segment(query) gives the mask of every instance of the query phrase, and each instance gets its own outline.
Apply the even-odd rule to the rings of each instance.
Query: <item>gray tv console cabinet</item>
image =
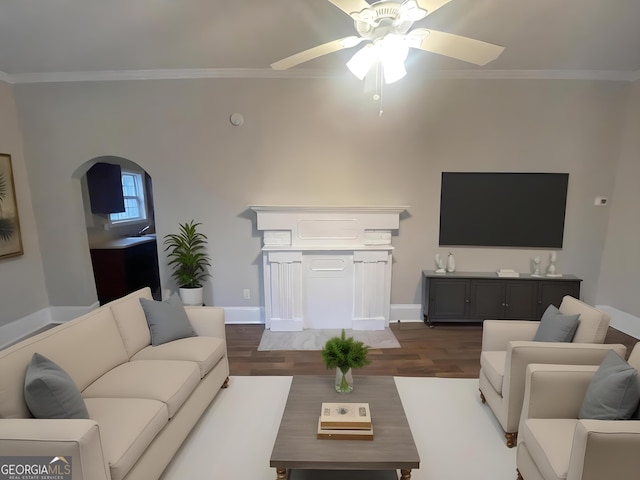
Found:
[[[572,275],[564,275],[560,277],[534,277],[529,274],[522,274],[518,277],[498,277],[495,272],[467,272],[437,273],[431,270],[424,270],[422,274],[422,304],[424,320],[429,326],[436,322],[481,322],[486,319],[506,319],[539,320],[550,303],[558,307],[565,294],[580,299],[580,284],[582,280]]]

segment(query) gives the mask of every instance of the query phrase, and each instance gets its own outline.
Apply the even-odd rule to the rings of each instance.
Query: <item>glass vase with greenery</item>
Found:
[[[359,368],[371,363],[367,356],[369,348],[362,341],[357,341],[352,337],[347,337],[344,328],[340,337],[333,337],[328,340],[321,352],[325,365],[327,369],[336,369],[336,390],[341,393],[347,393],[353,391],[353,383],[351,375],[351,369]]]

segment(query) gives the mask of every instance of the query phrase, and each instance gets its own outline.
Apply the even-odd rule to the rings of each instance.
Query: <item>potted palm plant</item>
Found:
[[[329,339],[322,350],[322,356],[327,369],[336,369],[336,376],[335,389],[340,393],[350,393],[353,389],[353,384],[352,369],[362,367],[370,363],[367,357],[368,351],[368,347],[362,341],[357,341],[352,337],[346,337],[345,330],[343,329],[340,337],[334,337]]]
[[[179,225],[179,233],[165,235],[164,240],[165,250],[168,254],[168,265],[173,268],[172,276],[178,285],[182,301],[186,305],[203,305],[203,281],[210,276],[207,270],[210,265],[210,258],[206,252],[207,238],[203,233],[199,232],[198,227],[202,224],[192,221]]]

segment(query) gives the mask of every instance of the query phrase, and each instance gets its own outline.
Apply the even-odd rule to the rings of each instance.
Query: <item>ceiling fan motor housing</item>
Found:
[[[351,15],[354,20],[355,27],[360,36],[372,41],[382,37],[390,33],[395,34],[404,34],[408,32],[415,20],[408,15],[402,4],[391,1],[381,1],[375,3],[359,12],[354,12]]]

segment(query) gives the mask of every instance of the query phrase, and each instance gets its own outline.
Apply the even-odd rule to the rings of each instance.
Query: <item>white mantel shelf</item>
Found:
[[[345,206],[335,205],[250,205],[249,208],[257,212],[269,212],[269,211],[281,213],[293,212],[316,212],[314,213],[338,212],[342,213],[347,212],[389,213],[396,213],[398,215],[409,208],[409,206],[379,205],[378,206],[356,205],[349,205]]]
[[[292,205],[253,205],[249,207],[257,214],[257,229],[263,231],[263,262],[266,327],[276,331],[299,331],[305,329],[338,328],[368,330],[385,329],[389,320],[392,255],[392,232],[399,228],[400,215],[409,207],[385,205],[380,206]]]
[[[302,250],[307,251],[334,251],[338,252],[345,251],[364,251],[371,250],[375,251],[384,250],[393,250],[395,247],[387,245],[374,246],[368,245],[360,246],[346,245],[342,246],[320,245],[316,246],[311,245],[303,247],[283,246],[264,246],[261,251],[298,251]]]

